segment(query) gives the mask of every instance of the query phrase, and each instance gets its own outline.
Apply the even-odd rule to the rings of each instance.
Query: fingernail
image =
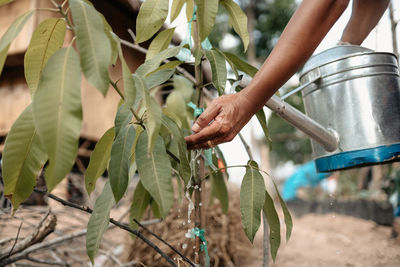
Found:
[[[192,126],[192,131],[194,132],[198,132],[200,130],[200,126],[196,123]]]

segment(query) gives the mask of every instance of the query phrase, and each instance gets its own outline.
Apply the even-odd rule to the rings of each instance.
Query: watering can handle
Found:
[[[291,91],[280,97],[281,100],[284,100],[290,96],[302,90],[312,84],[316,82],[321,79],[321,75],[318,67],[317,72],[317,74],[315,78],[300,86],[296,88]]]

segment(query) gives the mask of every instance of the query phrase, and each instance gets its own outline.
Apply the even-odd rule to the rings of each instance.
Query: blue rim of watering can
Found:
[[[354,167],[359,167],[363,166],[376,164],[381,163],[386,163],[394,161],[400,161],[400,143],[398,144],[388,145],[365,149],[343,152],[328,156],[315,159],[316,168],[318,172],[330,172],[343,169]]]

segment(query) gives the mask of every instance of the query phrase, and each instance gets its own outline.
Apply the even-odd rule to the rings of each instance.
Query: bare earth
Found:
[[[351,217],[334,214],[319,215],[313,214],[309,214],[299,218],[294,218],[294,226],[292,236],[288,244],[283,244],[280,249],[275,264],[271,262],[269,266],[276,267],[290,267],[294,266],[299,267],[305,266],[310,267],[324,266],[366,267],[372,266],[381,267],[400,267],[400,244],[390,237],[391,231],[390,227],[380,226],[373,222]],[[258,257],[257,261],[246,264],[245,266],[262,266],[262,234],[260,230],[255,244],[257,252],[255,253]]]

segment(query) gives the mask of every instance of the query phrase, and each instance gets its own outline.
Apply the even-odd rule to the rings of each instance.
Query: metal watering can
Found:
[[[300,76],[300,86],[282,97],[273,96],[265,105],[291,124],[309,136],[312,140],[313,155],[318,172],[327,172],[349,168],[400,161],[400,79],[397,58],[393,53],[378,52],[358,46],[346,45],[331,48],[311,57],[302,70]],[[283,101],[286,97],[301,90],[307,116]]]

